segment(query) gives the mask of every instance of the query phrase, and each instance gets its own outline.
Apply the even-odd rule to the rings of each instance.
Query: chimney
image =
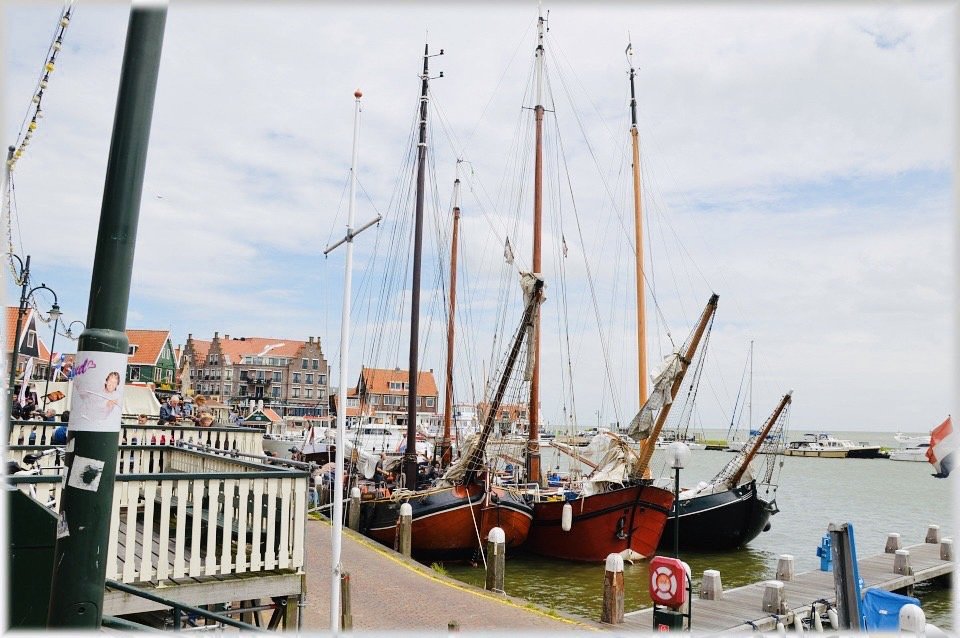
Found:
[[[230,340],[230,336],[229,334],[225,334],[224,339],[226,340]]]
[[[313,337],[311,336],[309,337],[308,338],[308,343],[312,344],[313,342]]]
[[[188,340],[192,340],[192,333],[188,333]]]
[[[218,339],[219,337],[219,335],[217,331],[215,331],[214,335],[214,339]]]

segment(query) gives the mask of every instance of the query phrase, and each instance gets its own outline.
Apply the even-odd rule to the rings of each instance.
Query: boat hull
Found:
[[[918,449],[910,449],[894,450],[889,453],[889,459],[896,461],[929,462],[926,456],[926,450],[930,448],[922,448]]]
[[[397,548],[400,504],[410,503],[412,509],[411,554],[418,560],[440,559],[457,560],[470,560],[481,546],[480,539],[485,542],[490,530],[494,527],[503,529],[507,548],[518,547],[526,538],[532,521],[533,509],[517,492],[494,487],[487,494],[482,485],[472,484],[465,487],[459,486],[419,491],[407,497],[377,499],[361,502],[360,531],[369,537],[387,546]]]
[[[570,502],[573,512],[570,531],[562,531],[563,500],[542,501],[534,503],[534,517],[524,548],[534,553],[567,560],[589,562],[605,560],[609,554],[630,550],[648,558],[654,554],[673,504],[673,493],[650,485],[634,484],[619,489],[579,498]]]
[[[679,548],[685,550],[728,550],[744,546],[761,533],[766,527],[775,507],[758,496],[755,482],[751,481],[732,490],[680,500]],[[659,545],[662,550],[673,550],[675,518],[671,516],[666,525]]]
[[[846,450],[828,450],[806,449],[794,449],[788,448],[783,451],[786,456],[810,457],[823,458],[846,458],[848,454]]]

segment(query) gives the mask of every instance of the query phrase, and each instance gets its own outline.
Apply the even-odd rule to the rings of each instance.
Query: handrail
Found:
[[[258,632],[265,632],[262,628],[210,612],[203,609],[161,597],[156,595],[111,579],[106,579],[104,586],[162,604],[174,610],[174,630],[179,630],[181,614],[184,612],[215,621],[231,627]]]

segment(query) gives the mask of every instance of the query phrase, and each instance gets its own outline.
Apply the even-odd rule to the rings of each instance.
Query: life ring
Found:
[[[678,582],[676,576],[672,570],[666,566],[661,565],[651,572],[651,593],[662,601],[675,600],[678,592]]]

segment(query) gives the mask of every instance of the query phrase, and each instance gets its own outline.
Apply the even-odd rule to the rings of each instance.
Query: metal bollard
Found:
[[[398,547],[398,551],[405,556],[410,557],[411,553],[412,533],[412,506],[408,503],[403,503],[400,507],[400,514],[398,520],[399,534]]]
[[[603,604],[600,621],[609,624],[621,624],[624,620],[624,599],[625,595],[623,570],[624,568],[623,559],[618,553],[610,553],[606,559],[603,592]]]

